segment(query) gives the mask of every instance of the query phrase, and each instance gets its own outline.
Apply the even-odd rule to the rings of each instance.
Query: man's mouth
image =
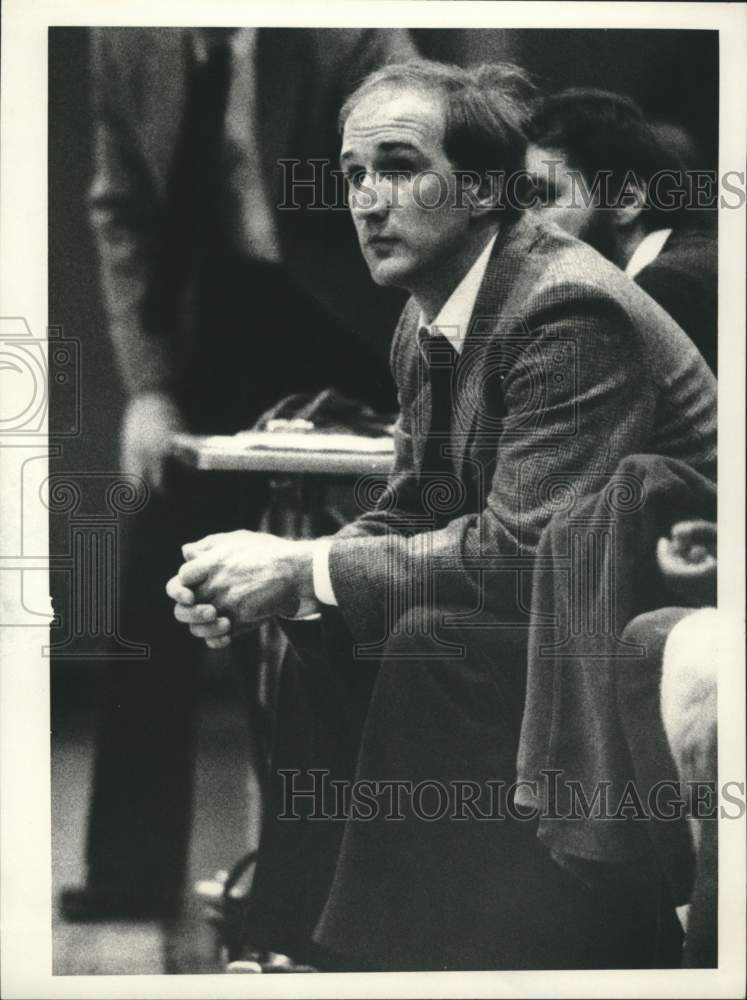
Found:
[[[399,242],[397,238],[389,236],[373,236],[366,239],[366,246],[371,249],[377,252],[384,252],[392,249]]]

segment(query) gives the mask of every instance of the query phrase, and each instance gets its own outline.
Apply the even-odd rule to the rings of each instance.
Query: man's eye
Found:
[[[350,170],[345,172],[345,178],[352,188],[357,190],[362,187],[365,177],[365,171],[361,170]]]

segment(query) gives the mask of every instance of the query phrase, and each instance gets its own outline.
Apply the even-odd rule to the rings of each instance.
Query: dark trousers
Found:
[[[88,882],[95,886],[112,886],[161,899],[179,895],[187,857],[195,731],[196,667],[205,647],[173,619],[173,607],[163,588],[182,562],[181,545],[214,532],[257,527],[268,496],[265,478],[209,474],[187,475],[172,466],[164,494],[151,496],[146,506],[125,524],[120,549],[119,605],[121,634],[130,641],[149,645],[149,659],[135,664],[111,661],[96,751],[87,843]],[[318,391],[331,385],[354,396],[392,393],[385,360],[379,366],[363,359],[348,335],[278,268],[253,264],[230,257],[216,262],[200,296],[197,326],[202,331],[193,358],[176,390],[192,431],[200,433],[230,433],[250,427],[262,411],[290,392]],[[253,675],[253,644],[234,655],[244,674]]]
[[[484,619],[470,625],[445,626],[439,614],[418,608],[393,628],[378,661],[354,655],[354,643],[337,612],[325,613],[322,623],[291,623],[285,626],[294,648],[284,665],[278,704],[273,762],[273,784],[247,916],[246,939],[259,946],[286,952],[328,969],[371,970],[596,968],[677,966],[682,933],[664,886],[645,880],[620,884],[611,871],[604,893],[593,892],[554,862],[536,839],[536,820],[518,818],[505,791],[515,776],[514,758],[523,703],[525,650],[522,632]],[[367,805],[347,818],[338,790],[346,785],[358,796],[367,781]],[[473,809],[463,806],[473,789]]]
[[[165,583],[181,564],[180,545],[209,533],[257,526],[267,487],[259,477],[253,487],[222,474],[194,476],[172,469],[163,495],[154,496],[126,527],[120,550],[120,621],[122,634],[130,640],[149,644],[149,656],[144,661],[112,662],[96,751],[87,843],[88,881],[94,886],[115,886],[168,903],[179,897],[188,853],[196,721],[199,657],[214,657],[173,618],[173,604],[164,592]],[[245,680],[256,668],[256,643],[251,638],[231,650],[237,671],[237,697]]]

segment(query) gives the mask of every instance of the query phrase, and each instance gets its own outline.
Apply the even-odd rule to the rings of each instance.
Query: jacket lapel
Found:
[[[465,479],[465,459],[479,434],[481,444],[498,437],[501,428],[495,425],[495,417],[501,415],[500,401],[493,400],[489,410],[482,404],[486,391],[493,392],[493,382],[487,389],[487,381],[497,377],[501,333],[521,318],[511,316],[511,301],[524,275],[531,274],[527,258],[537,234],[537,224],[527,217],[521,218],[499,232],[480,288],[456,371],[458,392],[454,401],[451,426],[451,459],[458,477]],[[431,388],[426,369],[422,362],[417,338],[419,310],[414,301],[410,299],[403,314],[398,332],[401,380],[400,389],[404,399],[409,399],[408,415],[412,432],[412,455],[416,471],[421,471],[432,420]],[[488,424],[480,420],[484,409],[488,414]],[[522,301],[524,297],[520,291],[515,300]],[[500,392],[499,383],[494,390]]]
[[[413,437],[413,457],[416,468],[420,472],[423,466],[428,437],[432,421],[432,406],[431,389],[429,381],[421,375],[415,378],[419,378],[420,386],[419,390],[411,409],[411,425],[415,430]],[[420,365],[418,370],[422,371],[424,366]]]
[[[405,405],[411,431],[412,460],[416,471],[420,472],[424,458],[428,432],[431,421],[431,394],[430,385],[425,375],[418,343],[418,328],[419,310],[413,298],[409,298],[395,333],[395,342],[399,343],[398,379],[400,395]]]
[[[536,224],[526,215],[499,230],[479,291],[457,368],[460,391],[455,401],[455,411],[452,418],[452,431],[454,443],[453,459],[458,477],[465,478],[465,458],[478,435],[481,443],[491,443],[501,433],[495,418],[503,416],[502,401],[495,398],[502,393],[500,370],[502,366],[501,335],[511,320],[506,308],[508,300],[527,261],[527,255],[536,236]]]

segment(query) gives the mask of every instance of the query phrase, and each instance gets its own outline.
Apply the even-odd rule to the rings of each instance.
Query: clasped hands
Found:
[[[274,616],[294,617],[314,609],[313,568],[313,542],[283,539],[270,534],[243,530],[211,535],[181,547],[185,562],[166,586],[166,592],[175,602],[174,614],[177,620],[187,625],[192,633],[214,649],[227,647],[235,635],[255,628]]]

